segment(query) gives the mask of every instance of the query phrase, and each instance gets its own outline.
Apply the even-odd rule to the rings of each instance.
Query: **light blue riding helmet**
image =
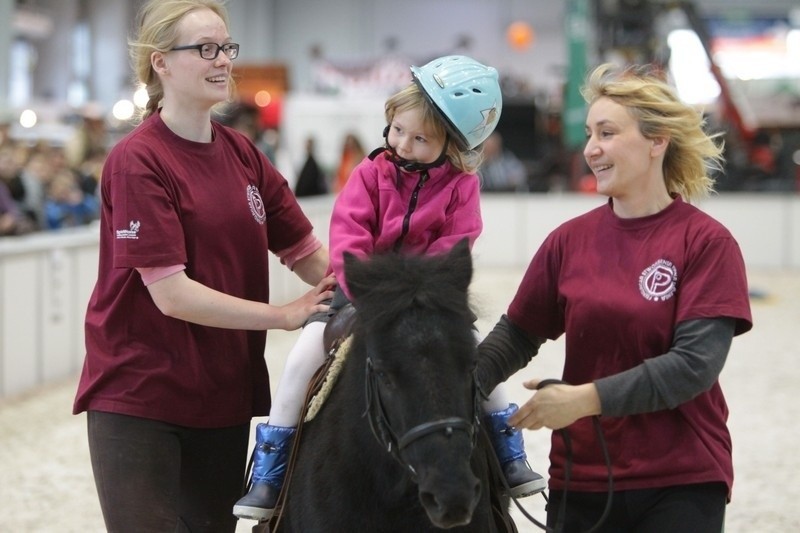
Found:
[[[497,70],[482,64],[467,56],[459,55],[451,55],[436,59],[421,67],[411,66],[412,77],[444,119],[449,131],[462,146],[473,149],[484,141],[494,130],[499,120],[502,108],[502,98]]]

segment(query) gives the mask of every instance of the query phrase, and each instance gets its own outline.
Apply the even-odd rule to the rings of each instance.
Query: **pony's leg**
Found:
[[[531,469],[527,461],[522,432],[508,423],[508,419],[518,410],[518,405],[506,403],[502,409],[491,409],[484,417],[485,422],[492,444],[501,466],[509,487],[509,495],[515,498],[526,497],[543,491],[546,487],[546,480],[539,474]],[[502,387],[498,386],[484,403],[484,412],[489,405],[495,405],[504,400],[505,394],[501,391],[497,393],[499,397],[491,398]]]
[[[309,383],[315,372],[324,362],[323,335],[326,322],[311,322],[305,326],[288,356],[271,409],[268,424],[258,424],[256,431],[256,444],[253,454],[253,464],[248,493],[237,501],[233,509],[233,514],[239,517],[264,521],[272,517],[284,480],[286,467],[299,420]]]

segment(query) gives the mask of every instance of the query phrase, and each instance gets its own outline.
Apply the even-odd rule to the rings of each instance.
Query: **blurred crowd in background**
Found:
[[[21,235],[37,231],[62,229],[90,224],[99,217],[99,183],[103,164],[108,150],[106,129],[102,118],[87,114],[75,118],[74,134],[64,144],[55,144],[46,140],[34,142],[13,138],[10,134],[10,120],[0,120],[0,236]]]

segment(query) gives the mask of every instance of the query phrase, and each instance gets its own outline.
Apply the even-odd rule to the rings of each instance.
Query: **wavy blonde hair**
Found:
[[[669,140],[663,163],[663,173],[666,186],[669,192],[679,194],[689,202],[703,197],[714,191],[714,179],[708,175],[711,170],[721,171],[724,162],[723,145],[719,138],[722,133],[708,134],[705,130],[706,122],[701,113],[681,101],[673,87],[664,80],[661,73],[651,65],[635,65],[623,68],[607,63],[595,68],[580,91],[589,106],[601,97],[606,97],[627,108],[636,119],[642,136],[649,139],[664,137]]]
[[[385,104],[385,116],[387,124],[391,124],[396,113],[418,108],[421,111],[423,126],[438,139],[445,139],[448,134],[445,124],[438,112],[430,102],[416,83],[413,83],[388,98]],[[451,136],[446,148],[446,156],[453,166],[466,173],[476,173],[482,161],[481,152],[476,150],[461,150],[458,141]]]
[[[130,58],[137,81],[145,85],[149,98],[146,106],[141,115],[142,120],[157,112],[164,95],[163,87],[160,79],[152,67],[150,58],[153,52],[167,52],[176,45],[178,37],[178,23],[188,14],[199,9],[209,9],[219,16],[228,28],[229,20],[224,0],[149,0],[141,7],[136,20],[136,35],[128,41]],[[235,87],[233,80],[229,80],[229,101],[233,98]]]

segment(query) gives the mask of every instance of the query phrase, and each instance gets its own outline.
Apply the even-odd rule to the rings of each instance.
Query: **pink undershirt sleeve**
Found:
[[[138,268],[136,269],[140,274],[145,287],[164,278],[181,271],[186,268],[184,264],[179,264],[166,267],[156,267]]]
[[[276,256],[280,259],[281,263],[285,265],[291,270],[296,262],[313,253],[322,247],[322,242],[311,233],[298,243],[286,249],[276,252]],[[144,285],[146,286],[185,269],[185,265],[180,264],[164,267],[149,267],[136,269],[141,275]]]
[[[281,263],[285,265],[291,270],[293,270],[294,264],[298,261],[310,255],[322,247],[322,243],[313,233],[309,233],[308,235],[296,244],[285,249],[275,252]]]

